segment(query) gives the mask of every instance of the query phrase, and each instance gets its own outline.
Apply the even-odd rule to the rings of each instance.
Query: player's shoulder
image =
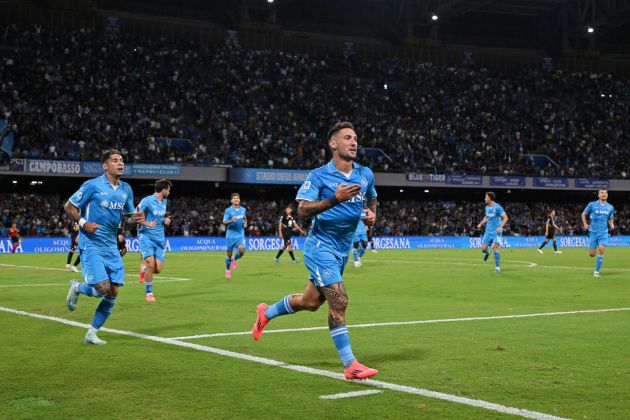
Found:
[[[369,176],[374,176],[372,169],[357,162],[354,162],[354,168],[364,175]]]

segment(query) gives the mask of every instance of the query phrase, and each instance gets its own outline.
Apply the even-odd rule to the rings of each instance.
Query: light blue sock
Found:
[[[145,283],[145,290],[147,294],[153,293],[152,292],[152,281],[148,281],[146,282]]]
[[[356,248],[353,248],[352,251],[354,261],[357,262],[359,261],[359,255]]]
[[[234,255],[234,259],[235,261],[239,259],[244,255],[242,254],[241,253],[237,251],[235,257]]]
[[[230,270],[231,259],[228,257],[226,257],[225,260],[226,270]]]
[[[356,359],[352,351],[348,331],[346,326],[342,326],[330,330],[331,338],[332,338],[336,348],[344,366],[347,367]]]
[[[81,282],[83,283],[79,283],[78,288],[79,293],[87,296],[94,297],[102,297],[102,295],[92,286],[85,282]]]
[[[366,251],[366,249],[362,247],[359,250],[359,257],[363,257],[363,256]]]
[[[94,316],[92,323],[92,328],[98,329],[102,327],[107,319],[111,313],[115,303],[117,297],[108,295],[103,298],[97,307]]]
[[[498,249],[494,251],[495,266],[498,267],[500,267],[500,254]]]
[[[598,272],[599,272],[603,263],[604,255],[598,255],[596,258],[596,262],[595,271]]]
[[[289,314],[293,314],[295,311],[292,307],[290,303],[290,295],[287,295],[282,299],[267,308],[265,312],[266,319],[272,319],[276,317]]]

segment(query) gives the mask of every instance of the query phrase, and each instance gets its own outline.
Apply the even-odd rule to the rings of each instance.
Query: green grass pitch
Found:
[[[347,317],[353,351],[360,361],[381,371],[375,379],[389,384],[439,392],[566,418],[620,419],[630,416],[630,269],[628,249],[609,248],[599,280],[592,277],[594,262],[583,249],[564,249],[564,255],[553,254],[549,247],[542,256],[533,249],[503,249],[501,274],[493,274],[493,258],[484,263],[478,250],[383,251],[365,254],[361,269],[348,265],[344,278],[350,301]],[[104,331],[98,335],[109,342],[106,346],[84,346],[82,327],[0,311],[0,418],[142,418],[161,419],[184,418],[507,418],[512,415],[444,400],[272,366],[257,362],[146,339]],[[286,253],[276,265],[271,252],[248,252],[229,281],[224,278],[224,253],[168,253],[163,274],[155,280],[156,303],[147,303],[137,277],[139,254],[130,253],[124,257],[128,277],[106,327],[156,337],[168,338],[250,331],[255,318],[255,306],[260,302],[273,303],[287,294],[303,291],[308,273],[302,264],[291,264]],[[343,372],[327,328],[302,331],[311,327],[327,327],[327,306],[314,313],[305,312],[273,319],[259,343],[246,334],[180,339],[190,343],[334,373]],[[75,313],[64,308],[68,281],[78,275],[64,271],[65,255],[0,255],[0,307],[89,324],[98,301],[81,295]],[[319,396],[376,389],[382,393],[351,398],[324,400]],[[556,313],[602,309],[614,311],[561,314]],[[540,316],[505,318],[523,314],[544,314]],[[373,323],[398,324],[360,327]]]

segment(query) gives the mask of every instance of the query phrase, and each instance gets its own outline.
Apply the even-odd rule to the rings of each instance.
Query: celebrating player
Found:
[[[226,243],[227,249],[225,261],[226,268],[225,277],[231,279],[231,269],[236,269],[237,265],[236,261],[242,257],[245,253],[245,242],[244,229],[247,228],[246,209],[240,205],[240,195],[234,192],[231,196],[231,201],[232,205],[225,210],[222,224],[226,225]],[[233,256],[233,250],[237,249],[236,254]]]
[[[75,264],[71,264],[73,256],[77,249],[78,244],[79,230],[79,224],[73,221],[69,227],[70,235],[70,249],[68,253],[67,258],[66,269],[70,270],[74,272],[79,272],[77,267],[80,262],[80,255],[78,255],[74,263]]]
[[[97,333],[112,312],[120,287],[124,285],[124,268],[120,254],[117,248],[117,230],[123,214],[132,214],[127,223],[142,222],[145,214],[135,211],[132,188],[120,179],[124,171],[123,156],[118,150],[111,149],[104,152],[101,159],[104,175],[85,182],[67,201],[64,208],[71,220],[77,221],[80,227],[79,248],[82,260],[85,282],[79,283],[75,280],[71,280],[66,302],[69,310],[74,311],[80,294],[102,299],[96,309],[92,323],[84,339],[85,343],[100,345],[107,343],[96,336]]]
[[[297,230],[301,235],[306,233],[292,216],[292,206],[287,206],[280,219],[278,226],[278,236],[283,239],[283,243],[275,258],[275,263],[280,263],[279,259],[286,248],[288,251],[293,263],[299,263],[299,260],[296,260],[293,253],[293,247],[291,241],[294,230]]]
[[[302,294],[288,295],[271,306],[261,303],[257,308],[257,319],[253,328],[253,339],[259,340],[267,323],[275,317],[304,310],[315,311],[327,300],[329,308],[328,323],[331,336],[345,369],[344,374],[347,379],[365,379],[376,375],[378,371],[359,363],[352,351],[345,319],[348,300],[342,277],[356,228],[367,200],[365,223],[371,225],[375,224],[377,203],[373,171],[354,162],[358,150],[357,138],[353,126],[348,121],[335,124],[328,132],[328,141],[333,157],[329,163],[310,172],[308,177],[299,190],[296,198],[299,202],[298,213],[299,217],[315,216],[304,247],[304,262],[310,273],[308,285]]]
[[[353,239],[353,247],[352,251],[354,263],[354,267],[362,267],[361,258],[364,254],[367,248],[368,241],[367,232],[367,227],[363,221],[359,220]]]
[[[589,231],[589,256],[594,257],[598,253],[595,266],[594,277],[600,277],[600,271],[603,263],[604,255],[609,239],[608,226],[611,230],[615,229],[614,222],[614,207],[607,202],[608,196],[608,191],[604,189],[598,191],[598,200],[589,203],[582,214],[582,220],[584,229]],[[590,225],[587,221],[587,217],[590,217]]]
[[[562,252],[557,249],[557,242],[555,233],[557,229],[562,234],[562,229],[556,225],[555,218],[555,210],[550,210],[548,218],[545,225],[545,240],[538,249],[539,254],[543,254],[542,248],[544,248],[549,242],[551,240],[553,241],[554,253],[561,254]]]
[[[161,272],[163,268],[165,241],[164,226],[170,225],[171,217],[165,217],[167,205],[167,201],[172,185],[171,181],[165,179],[161,179],[155,182],[155,190],[154,194],[144,197],[139,204],[137,209],[146,215],[145,221],[139,222],[138,231],[138,237],[140,252],[145,262],[141,265],[139,278],[141,283],[145,282],[145,291],[146,295],[145,300],[148,302],[154,302],[155,298],[153,294],[153,275]]]
[[[508,218],[503,208],[500,204],[495,202],[495,192],[487,192],[485,195],[485,202],[486,204],[484,217],[477,227],[479,230],[486,223],[486,229],[482,241],[481,250],[484,254],[484,262],[488,259],[490,252],[488,248],[491,245],[494,252],[495,266],[495,272],[500,273],[500,264],[499,241],[502,235],[502,231],[508,220]]]

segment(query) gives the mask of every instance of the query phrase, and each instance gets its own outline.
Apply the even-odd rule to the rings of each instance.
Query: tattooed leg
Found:
[[[332,329],[345,325],[345,313],[348,303],[348,297],[343,283],[335,283],[320,289],[325,297],[329,307],[329,319],[328,317],[329,328]]]

